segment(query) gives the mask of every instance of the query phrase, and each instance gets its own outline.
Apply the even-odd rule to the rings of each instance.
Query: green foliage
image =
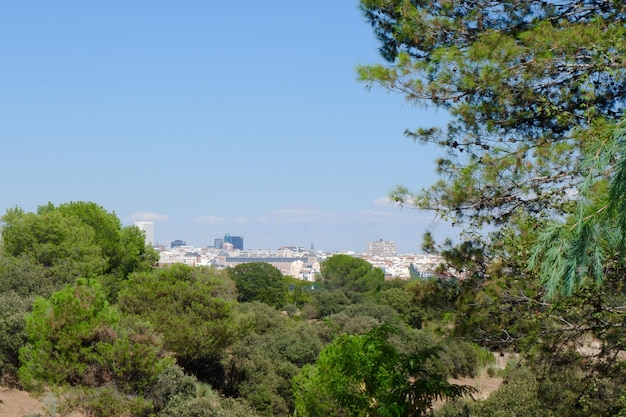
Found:
[[[435,210],[460,222],[470,222],[477,226],[495,222],[504,223],[521,213],[546,215],[567,211],[569,203],[568,191],[586,174],[579,160],[587,140],[606,124],[614,123],[624,114],[626,75],[621,57],[626,54],[626,15],[622,1],[574,0],[547,2],[539,0],[519,1],[462,1],[360,0],[361,9],[381,43],[381,53],[389,64],[364,66],[358,68],[359,78],[369,86],[376,85],[401,94],[411,102],[445,109],[451,116],[446,128],[426,127],[406,132],[410,138],[420,142],[440,145],[446,154],[436,164],[442,179],[423,192],[414,194],[401,187],[392,195],[397,201]]]
[[[408,325],[415,328],[421,328],[424,316],[424,311],[419,303],[414,302],[413,295],[409,292],[409,288],[391,288],[380,293],[378,297],[378,303],[389,306],[397,312]]]
[[[294,387],[297,414],[303,416],[327,415],[332,416],[425,416],[436,399],[447,397],[453,398],[472,393],[472,388],[449,384],[446,380],[446,375],[435,372],[428,362],[437,360],[437,349],[425,349],[407,354],[403,354],[389,341],[390,331],[389,327],[378,327],[364,335],[344,335],[325,347],[315,365],[305,366],[302,371],[294,380]]]
[[[528,352],[528,364],[536,375],[539,386],[539,399],[545,408],[559,416],[615,415],[624,410],[624,386],[626,386],[626,372],[622,356],[623,348],[626,344],[626,332],[623,327],[624,319],[623,307],[626,299],[621,273],[618,277],[611,276],[602,287],[589,286],[576,291],[570,296],[554,300],[542,319],[538,342]]]
[[[119,313],[106,302],[105,294],[97,283],[81,279],[76,284],[51,295],[49,299],[37,298],[32,311],[27,317],[26,326],[29,343],[20,350],[21,367],[19,373],[22,382],[28,386],[35,386],[40,383],[61,384],[90,387],[100,387],[113,382],[123,393],[141,393],[172,360],[163,354],[159,341],[148,327],[139,323],[122,323]]]
[[[36,213],[27,213],[18,208],[9,209],[2,218],[0,246],[0,298],[6,300],[0,321],[0,373],[4,378],[13,379],[19,366],[17,350],[26,342],[24,314],[30,311],[30,306],[36,296],[47,297],[79,278],[97,279],[108,284],[119,282],[133,269],[148,269],[157,261],[156,253],[145,246],[141,237],[139,241],[126,242],[123,237],[128,229],[122,228],[119,220],[113,213],[109,213],[94,203],[72,202],[55,207],[51,204],[39,207]],[[119,259],[126,258],[128,267],[122,272]],[[105,288],[112,296],[115,291],[113,286]],[[101,274],[108,274],[105,279]]]
[[[92,277],[105,274],[112,274],[123,280],[132,271],[148,270],[158,261],[158,256],[152,248],[146,247],[141,231],[135,227],[122,227],[120,221],[114,213],[110,213],[94,203],[86,202],[71,202],[56,207],[50,203],[39,207],[37,213],[27,213],[18,208],[10,209],[2,218],[2,250],[4,255],[10,258],[25,259],[36,267],[42,268],[46,276],[58,289],[78,277]]]
[[[464,337],[498,351],[511,350],[523,350],[530,343],[535,343],[542,317],[541,313],[549,306],[543,301],[538,282],[521,278],[505,276],[499,277],[495,276],[487,281],[477,280],[472,280],[464,282],[461,287],[461,293],[458,299],[455,320],[454,334],[459,337]]]
[[[197,386],[197,380],[193,377],[185,374],[182,368],[177,365],[173,365],[164,369],[158,376],[155,382],[148,391],[147,396],[151,401],[155,411],[160,412],[169,408],[173,408],[196,397]]]
[[[157,269],[146,273],[136,273],[131,275],[119,296],[118,305],[122,312],[134,315],[152,324],[157,332],[162,335],[165,349],[175,353],[178,364],[201,379],[210,380],[221,372],[219,362],[224,350],[232,341],[236,331],[231,319],[232,302],[219,297],[230,291],[228,281],[216,270],[209,268],[194,268],[181,264],[177,264],[170,267]]]
[[[441,361],[448,370],[449,373],[455,377],[475,377],[480,369],[488,364],[494,363],[495,359],[490,351],[475,344],[467,342],[457,338],[447,337],[441,343],[443,347],[440,356]]]
[[[23,297],[17,294],[13,291],[0,292],[0,384],[5,385],[13,385],[17,384],[17,371],[20,365],[19,360],[19,349],[26,343],[27,339],[25,328],[26,323],[25,316],[33,303],[33,299],[29,297]]]
[[[144,398],[140,396],[129,396],[120,392],[113,387],[107,386],[94,388],[82,387],[76,387],[64,390],[61,395],[58,407],[59,412],[63,416],[71,416],[77,411],[82,413],[91,417],[141,417],[147,415],[152,409],[151,404]]]
[[[379,291],[384,281],[384,273],[381,269],[373,267],[370,263],[362,259],[347,255],[340,254],[331,256],[320,265],[321,272],[321,280],[326,288],[330,290],[339,289],[349,292],[364,293]]]
[[[219,401],[209,398],[201,397],[186,402],[175,408],[169,410],[163,417],[255,417],[259,416],[254,409],[244,402],[238,399],[226,398],[219,399]]]
[[[334,289],[330,290],[318,289],[313,294],[314,299],[313,304],[315,306],[320,317],[325,317],[339,312],[352,303],[352,301],[348,298],[343,290],[339,289]]]
[[[333,339],[338,336],[345,333],[350,334],[364,334],[381,325],[386,325],[398,329],[402,327],[403,323],[399,315],[393,308],[368,300],[361,303],[352,304],[344,309],[339,313],[328,316],[324,321],[330,331],[330,338]]]
[[[33,297],[38,295],[46,297],[56,290],[56,287],[47,275],[44,267],[25,256],[16,257],[2,256],[0,259],[0,293],[11,292],[22,297]]]
[[[252,262],[240,264],[228,270],[229,275],[236,284],[239,294],[238,301],[243,302],[256,301],[260,301],[275,307],[281,307],[285,302],[288,282],[279,269],[270,264],[262,262]]]
[[[258,411],[261,416],[290,416],[294,407],[290,381],[304,364],[314,363],[322,347],[322,343],[314,325],[305,321],[295,321],[283,315],[265,304],[258,302],[251,302],[238,305],[235,317],[239,322],[239,326],[247,330],[228,350],[230,355],[223,361],[226,372],[226,385],[224,390],[227,395],[233,395],[243,399]]]
[[[302,280],[291,277],[285,276],[284,278],[286,282],[288,287],[287,298],[287,302],[294,305],[297,309],[303,307],[306,303],[310,303],[313,298],[311,294],[313,286],[313,283],[305,280]]]
[[[2,229],[2,247],[4,256],[25,259],[43,268],[47,278],[57,287],[70,282],[79,277],[92,277],[104,272],[105,261],[101,254],[100,249],[94,242],[94,230],[74,217],[64,216],[59,212],[54,211],[41,214],[25,213],[15,209],[3,217],[4,225]]]
[[[598,285],[605,281],[605,275],[618,269],[626,249],[624,238],[626,231],[626,219],[623,200],[626,193],[626,121],[622,121],[618,128],[597,138],[587,146],[582,165],[587,173],[578,189],[575,210],[565,221],[552,221],[539,237],[530,261],[530,267],[538,270],[547,289],[548,298],[554,297],[557,293],[570,294],[577,288],[591,281]]]
[[[445,312],[455,311],[455,303],[460,292],[460,284],[458,280],[454,278],[434,278],[430,279],[420,279],[412,282],[406,291],[411,295],[414,306],[419,307],[423,315],[423,320],[433,320],[440,319]]]
[[[538,397],[539,385],[535,377],[528,368],[517,368],[510,371],[504,384],[484,401],[472,402],[464,400],[457,400],[445,405],[435,413],[435,417],[464,417],[468,416],[477,417],[554,417],[553,413],[542,405]]]

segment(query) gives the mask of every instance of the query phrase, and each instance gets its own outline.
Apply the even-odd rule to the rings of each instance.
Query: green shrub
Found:
[[[159,411],[179,404],[195,397],[197,389],[196,388],[197,382],[196,378],[185,374],[182,368],[177,365],[173,365],[164,369],[158,376],[156,382],[150,389],[147,396],[151,399],[155,410]]]
[[[238,399],[223,398],[218,400],[204,397],[205,398],[196,398],[181,404],[173,409],[168,410],[167,414],[161,417],[260,417],[249,405]]]
[[[74,411],[79,411],[91,417],[139,417],[147,415],[152,409],[151,403],[143,397],[137,396],[129,396],[119,392],[115,388],[107,386],[108,387],[88,388],[84,387],[78,388],[72,388],[61,395],[58,408],[60,415],[65,416],[72,415]]]
[[[161,370],[173,363],[173,358],[163,354],[160,341],[149,325],[135,320],[123,320],[118,311],[107,303],[104,291],[96,282],[79,279],[76,284],[51,295],[49,299],[38,298],[26,320],[26,329],[30,342],[20,350],[21,367],[19,373],[21,381],[28,386],[35,387],[43,383],[58,385],[65,384],[72,386],[99,387],[113,383],[126,394],[141,394],[156,378]]]

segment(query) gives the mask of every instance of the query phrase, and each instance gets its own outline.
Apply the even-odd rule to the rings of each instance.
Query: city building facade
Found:
[[[388,241],[383,241],[381,238],[380,240],[367,243],[367,256],[373,256],[388,257],[397,255],[397,246],[396,242]]]
[[[228,233],[224,236],[223,243],[229,243],[233,245],[234,249],[240,250],[244,250],[243,237],[241,236],[232,236]]]
[[[145,244],[149,246],[155,245],[154,234],[154,226],[153,222],[145,221],[138,221],[133,224],[137,227],[144,233],[145,240]]]

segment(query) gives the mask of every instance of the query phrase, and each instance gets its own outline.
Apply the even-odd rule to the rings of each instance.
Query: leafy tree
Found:
[[[93,229],[95,233],[94,238],[96,244],[101,248],[102,254],[107,263],[104,273],[113,275],[120,279],[125,279],[130,273],[149,270],[158,261],[158,255],[153,248],[145,244],[145,238],[142,231],[135,226],[129,226],[123,227],[119,219],[114,213],[110,213],[100,206],[92,202],[78,202],[63,203],[57,207],[50,204],[38,208],[38,213],[44,213],[48,211],[57,211],[63,213],[63,215],[76,217]]]
[[[28,213],[19,208],[8,209],[2,220],[0,247],[0,298],[12,301],[6,303],[0,322],[0,357],[4,359],[0,365],[0,373],[10,380],[15,378],[15,372],[19,366],[17,352],[26,340],[24,315],[31,310],[32,303],[36,296],[46,298],[78,278],[98,279],[106,285],[107,292],[112,295],[116,292],[115,285],[133,270],[149,270],[156,261],[158,255],[150,248],[146,247],[139,231],[136,227],[124,228],[114,213],[109,213],[95,203],[73,202],[56,207],[51,204],[39,207],[36,213]],[[9,312],[9,306],[17,308]]]
[[[0,292],[0,384],[7,386],[18,385],[17,372],[20,365],[19,358],[19,349],[26,344],[28,338],[25,329],[26,321],[25,316],[32,306],[33,301],[33,297],[23,297],[13,291]]]
[[[327,289],[340,289],[345,291],[361,293],[374,292],[379,291],[384,281],[384,272],[379,268],[375,268],[368,261],[348,255],[338,254],[330,257],[320,264],[320,277],[322,281]]]
[[[109,305],[102,289],[96,282],[79,279],[74,286],[68,286],[63,290],[53,293],[49,299],[37,298],[32,311],[27,317],[26,326],[29,343],[20,350],[20,359],[23,364],[19,371],[20,378],[27,386],[34,386],[41,382],[52,384],[67,384],[75,386],[98,387],[113,383],[122,393],[133,394],[142,393],[165,367],[172,364],[173,360],[162,351],[160,341],[148,326],[139,322],[124,321],[116,309]]]
[[[413,297],[407,288],[390,288],[380,293],[378,297],[378,303],[389,306],[402,316],[403,320],[409,325],[415,328],[420,328],[421,326],[424,314],[424,310],[418,304],[413,301]]]
[[[445,374],[438,373],[428,366],[428,362],[437,358],[436,350],[426,349],[406,355],[401,353],[389,340],[390,331],[388,327],[379,327],[364,335],[340,337],[323,349],[315,365],[305,366],[302,371],[294,380],[294,389],[296,400],[296,414],[303,416],[421,416],[427,413],[436,399],[447,397],[453,398],[474,392],[470,387],[448,384]]]
[[[621,275],[623,270],[623,258],[626,251],[625,239],[626,233],[626,206],[623,201],[626,194],[626,118],[612,134],[592,146],[584,156],[582,164],[587,173],[583,182],[579,185],[575,208],[572,214],[565,219],[551,220],[540,235],[530,261],[531,267],[537,268],[548,291],[548,297],[554,297],[557,293],[570,294],[577,288],[592,282],[599,285],[605,280],[607,275],[616,274]]]
[[[307,303],[309,303],[312,301],[312,297],[311,292],[313,287],[313,283],[308,281],[286,276],[285,279],[288,287],[287,296],[287,301],[292,304],[298,308],[300,308]]]
[[[175,354],[178,364],[187,371],[204,380],[221,380],[222,369],[219,363],[224,350],[232,341],[237,331],[231,320],[232,301],[225,300],[221,295],[228,292],[228,278],[213,268],[194,268],[181,264],[176,264],[169,267],[157,269],[150,272],[132,274],[119,294],[118,305],[122,312],[134,315],[151,323],[157,332],[163,336],[164,347]]]
[[[239,327],[246,329],[235,343],[228,348],[228,354],[223,361],[226,372],[224,394],[242,398],[264,416],[291,416],[295,405],[290,385],[293,377],[303,365],[313,363],[323,346],[315,326],[307,321],[296,321],[287,317],[266,304],[256,301],[237,305],[235,319],[240,323]]]
[[[57,289],[79,277],[91,277],[103,275],[112,275],[122,280],[131,272],[148,270],[156,263],[158,256],[152,248],[146,247],[141,232],[135,226],[123,227],[115,214],[108,212],[94,203],[84,202],[71,202],[56,207],[50,203],[39,207],[36,213],[27,213],[18,208],[9,209],[2,219],[2,257],[21,259],[43,268],[45,275]]]
[[[359,78],[369,86],[378,85],[401,94],[413,103],[445,109],[451,116],[446,128],[421,127],[406,134],[417,142],[439,144],[447,153],[436,164],[442,179],[423,192],[415,194],[400,186],[393,195],[397,201],[435,210],[458,221],[470,220],[475,225],[502,223],[521,212],[548,215],[569,210],[571,189],[583,180],[585,172],[579,161],[587,148],[603,140],[624,113],[626,98],[626,74],[622,58],[626,52],[626,7],[622,1],[586,0],[541,1],[483,0],[438,1],[412,0],[360,0],[361,9],[381,43],[380,51],[387,64],[360,66]]]
[[[93,229],[76,218],[54,211],[41,214],[26,213],[18,209],[12,209],[3,217],[2,240],[2,250],[3,256],[14,258],[21,258],[43,267],[46,276],[57,288],[79,277],[93,277],[104,272],[105,260],[102,256],[100,249],[94,242],[94,233]]]
[[[253,262],[249,263],[242,263],[228,270],[229,275],[236,284],[239,294],[238,301],[243,302],[256,301],[260,301],[275,307],[281,307],[285,302],[287,290],[287,281],[279,269],[270,264],[263,262]]]
[[[320,289],[313,292],[314,299],[313,304],[317,309],[317,311],[322,318],[339,312],[351,304],[352,304],[352,300],[350,300],[343,290],[339,289],[326,290],[324,289]]]

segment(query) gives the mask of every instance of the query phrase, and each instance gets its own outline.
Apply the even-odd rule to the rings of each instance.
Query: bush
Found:
[[[148,325],[137,321],[122,320],[119,312],[107,303],[104,292],[97,283],[79,279],[76,284],[51,295],[50,299],[38,298],[35,302],[32,313],[27,316],[26,327],[29,343],[20,350],[20,359],[23,364],[19,371],[21,381],[32,388],[44,382],[57,385],[66,384],[73,386],[100,387],[113,383],[125,393],[134,394],[140,393],[155,380],[161,370],[173,363],[173,359],[163,354],[160,341]]]
[[[76,410],[92,417],[138,417],[146,415],[150,412],[152,408],[150,402],[143,397],[129,396],[119,392],[114,387],[108,387],[89,388],[83,387],[70,389],[61,394],[58,406],[58,410],[61,416],[71,416]]]
[[[491,352],[475,344],[466,342],[456,339],[447,339],[443,344],[444,348],[441,358],[450,370],[450,373],[456,377],[461,376],[474,377],[480,369],[487,365],[496,362]]]
[[[168,411],[167,415],[161,417],[260,417],[252,408],[244,402],[238,399],[223,398],[218,400],[217,399],[204,397],[205,398],[196,398],[186,402]]]
[[[177,365],[173,365],[165,369],[159,374],[155,383],[149,391],[147,397],[151,399],[155,410],[159,411],[168,407],[172,407],[189,400],[195,397],[197,388],[197,382],[196,378],[185,374],[182,368]]]

